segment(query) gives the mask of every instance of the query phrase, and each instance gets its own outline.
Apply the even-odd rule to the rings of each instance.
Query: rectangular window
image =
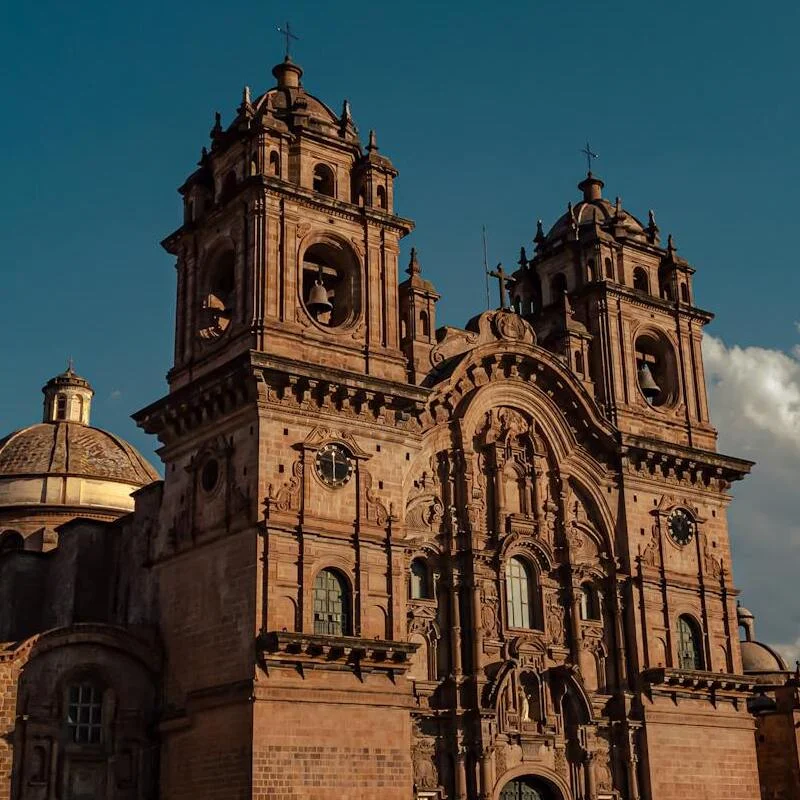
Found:
[[[99,688],[91,684],[72,685],[69,689],[67,716],[67,725],[70,731],[72,741],[78,744],[95,744],[101,742],[102,724],[102,695]]]

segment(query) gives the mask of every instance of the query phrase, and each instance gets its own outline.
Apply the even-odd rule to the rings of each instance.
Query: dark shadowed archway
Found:
[[[561,794],[548,782],[533,776],[520,776],[505,784],[499,796],[499,800],[561,800]]]

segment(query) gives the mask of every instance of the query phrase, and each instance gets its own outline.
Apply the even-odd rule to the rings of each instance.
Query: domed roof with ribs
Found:
[[[132,445],[108,432],[78,422],[59,421],[39,423],[17,431],[0,440],[0,479],[13,476],[71,475],[100,480],[116,481],[143,486],[159,479],[158,473]]]
[[[601,228],[620,227],[624,229],[626,234],[633,238],[646,238],[645,226],[634,216],[621,207],[619,201],[612,203],[600,195],[604,183],[590,173],[577,187],[583,191],[583,199],[575,205],[570,204],[566,212],[559,218],[546,235],[545,242],[553,243],[585,226],[596,225]]]

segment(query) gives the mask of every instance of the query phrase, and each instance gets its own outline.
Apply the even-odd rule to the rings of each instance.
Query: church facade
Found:
[[[540,223],[529,255],[523,248],[516,271],[497,270],[502,306],[474,317],[463,329],[436,326],[437,293],[414,252],[402,276],[398,244],[414,227],[394,209],[395,168],[371,135],[363,147],[346,102],[339,115],[303,88],[301,68],[288,59],[274,68],[276,86],[255,99],[246,88],[232,124],[216,122],[197,169],[183,185],[184,223],[162,243],[177,265],[175,348],[168,393],[133,418],[159,440],[163,481],[142,461],[130,484],[136,507],[110,504],[87,490],[59,517],[19,494],[35,475],[48,486],[76,469],[22,466],[9,455],[17,434],[0,441],[0,584],[9,597],[0,613],[0,798],[257,798],[261,800],[612,800],[750,800],[791,796],[791,777],[760,781],[752,700],[757,682],[743,663],[726,518],[731,483],[746,476],[752,464],[717,452],[703,372],[702,329],[713,317],[695,302],[692,267],[658,229],[603,196],[603,182],[590,173],[579,185],[580,195],[548,231]],[[52,392],[50,424],[76,436],[90,421],[82,400],[92,389],[70,370]],[[124,484],[118,474],[88,475],[108,453],[87,447],[85,483]]]

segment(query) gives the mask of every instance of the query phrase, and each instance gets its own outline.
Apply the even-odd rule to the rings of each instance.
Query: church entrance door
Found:
[[[506,784],[502,790],[500,796],[500,800],[557,800],[554,794],[551,790],[544,786],[542,782],[534,778],[525,776],[513,780]]]

